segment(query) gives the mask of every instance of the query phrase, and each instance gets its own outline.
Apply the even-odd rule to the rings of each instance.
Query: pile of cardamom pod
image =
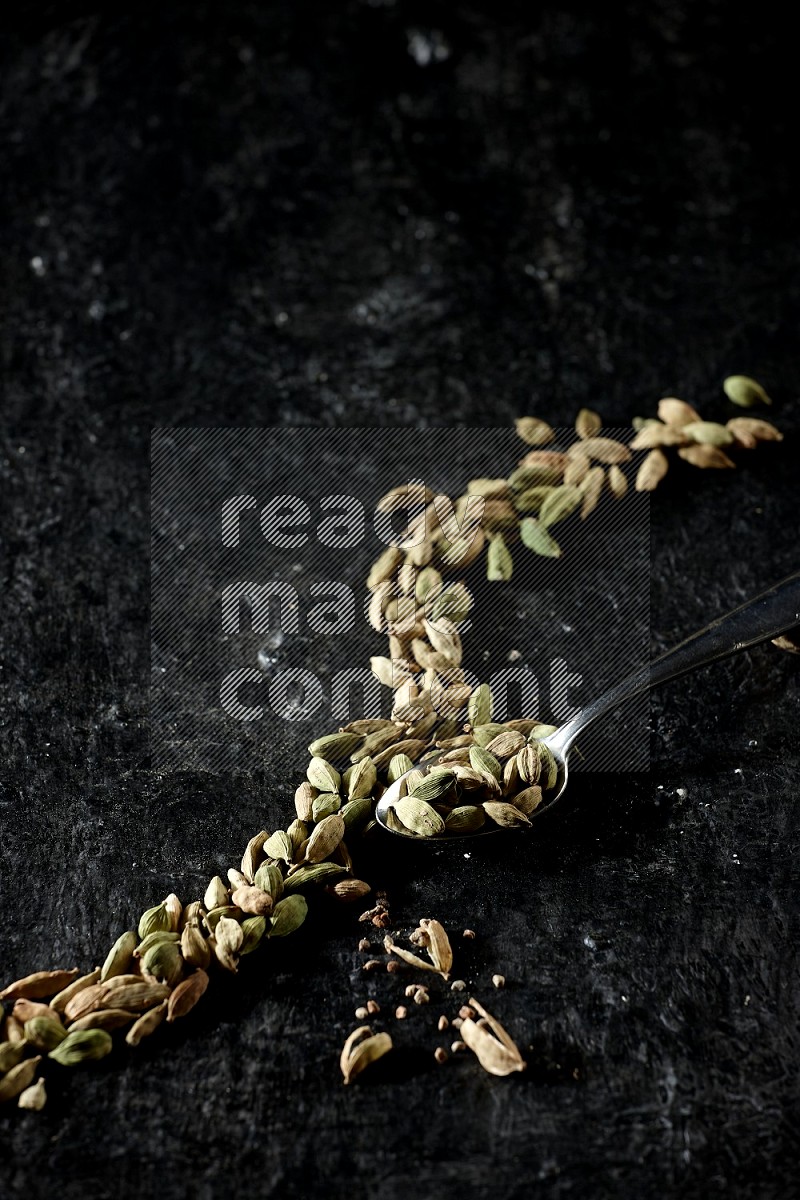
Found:
[[[184,906],[174,893],[142,915],[136,930],[123,931],[99,967],[82,975],[77,969],[39,971],[0,991],[0,1102],[16,1099],[21,1108],[40,1109],[46,1101],[44,1070],[68,1067],[107,1056],[118,1032],[131,1047],[190,1011],[206,991],[212,970],[237,971],[240,960],[264,943],[297,930],[307,915],[306,889],[321,887],[337,900],[357,900],[370,892],[370,885],[354,877],[348,842],[375,829],[374,806],[388,785],[403,779],[390,817],[403,830],[424,837],[478,830],[487,820],[501,826],[523,826],[556,782],[556,765],[542,739],[554,729],[532,718],[493,723],[491,691],[464,671],[459,626],[472,607],[473,596],[459,575],[486,550],[488,579],[509,580],[513,566],[509,545],[518,540],[534,553],[557,558],[561,552],[549,529],[578,511],[585,520],[606,490],[620,500],[629,487],[623,469],[632,452],[624,443],[602,436],[598,415],[583,409],[576,422],[577,441],[565,450],[529,450],[509,477],[474,479],[456,503],[417,484],[391,490],[378,505],[383,512],[419,507],[400,544],[388,547],[373,566],[368,579],[370,624],[389,638],[389,655],[371,658],[372,672],[393,691],[391,719],[357,720],[312,742],[306,778],[295,792],[296,815],[285,830],[260,831],[249,841],[239,866],[211,880],[202,899]],[[674,445],[683,458],[700,466],[731,465],[709,459],[710,451],[732,443],[751,449],[759,440],[779,440],[782,435],[767,423],[740,417],[712,428],[681,400],[663,400],[656,420],[637,420],[633,449],[649,449],[635,481],[638,490],[652,490],[666,470],[652,455]],[[728,397],[745,406],[767,399],[760,386],[742,376],[725,381]],[[538,448],[555,440],[552,428],[536,418],[520,418],[516,429],[526,443]]]

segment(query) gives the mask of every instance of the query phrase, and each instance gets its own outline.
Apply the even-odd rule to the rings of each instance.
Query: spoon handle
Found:
[[[553,749],[566,755],[581,732],[594,720],[613,711],[624,701],[646,690],[777,636],[792,627],[800,624],[800,572],[796,572],[713,622],[631,674],[585,707],[547,740]]]

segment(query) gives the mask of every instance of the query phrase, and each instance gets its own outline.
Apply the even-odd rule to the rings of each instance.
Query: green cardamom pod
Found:
[[[339,814],[344,821],[347,829],[356,828],[366,822],[372,814],[372,800],[368,797],[349,800],[342,808]]]
[[[257,948],[265,933],[267,925],[267,918],[262,915],[250,917],[243,921],[241,926],[244,937],[239,951],[240,955],[247,955]]]
[[[264,891],[270,894],[274,903],[279,900],[283,891],[283,877],[280,869],[275,863],[264,863],[259,868],[254,877],[254,885]]]
[[[276,937],[285,936],[295,931],[302,924],[306,917],[308,909],[307,903],[304,897],[300,895],[290,895],[279,902],[272,916],[269,937]]]
[[[103,981],[116,975],[123,974],[127,972],[138,941],[137,934],[131,930],[124,933],[117,939],[108,954],[101,969],[100,980]]]
[[[727,397],[734,403],[742,407],[751,407],[759,403],[770,405],[772,401],[762,386],[755,380],[749,377],[741,375],[734,375],[726,378],[723,383],[723,389]]]
[[[480,684],[472,693],[468,703],[468,719],[473,728],[487,724],[491,720],[492,700],[492,694],[488,684]]]
[[[74,1066],[86,1061],[101,1059],[111,1052],[113,1045],[111,1035],[104,1030],[95,1029],[68,1033],[65,1039],[54,1049],[47,1056],[63,1066],[68,1067]]]
[[[513,559],[502,533],[495,533],[490,540],[487,555],[487,580],[492,581],[506,581],[511,579],[513,571]]]
[[[133,957],[141,958],[154,946],[164,943],[177,943],[179,940],[179,935],[170,931],[155,931],[146,936],[138,945],[135,949]],[[112,976],[107,976],[107,978],[113,978],[126,972],[114,972]]]
[[[582,493],[578,487],[571,485],[564,485],[553,490],[543,503],[539,513],[539,523],[545,530],[554,524],[565,519],[578,509],[582,502]]]
[[[410,794],[413,798],[430,803],[435,802],[445,796],[453,789],[455,782],[455,777],[450,769],[444,767],[439,770],[433,770],[419,781],[415,783]]]
[[[531,825],[529,819],[511,803],[496,801],[486,801],[483,806],[487,814],[502,828],[512,828]]]
[[[158,905],[145,911],[140,919],[138,927],[139,938],[144,939],[148,934],[158,931],[171,931],[171,919],[165,901]]]
[[[488,722],[480,725],[476,725],[473,729],[472,734],[475,742],[479,747],[484,748],[499,734],[506,731],[506,726],[500,723],[494,722]]]
[[[330,763],[319,757],[312,757],[307,769],[307,778],[310,783],[321,792],[338,792],[341,785],[341,777],[339,773]]]
[[[377,781],[377,771],[371,758],[367,756],[362,758],[346,770],[343,777],[343,783],[349,800],[356,800],[370,795]]]
[[[401,753],[393,756],[389,763],[387,771],[387,779],[390,784],[395,782],[405,773],[413,768],[413,762],[407,755]]]
[[[520,537],[525,546],[541,556],[550,557],[560,557],[562,552],[559,546],[539,521],[532,517],[522,519],[520,523]]]
[[[347,759],[350,755],[361,743],[363,739],[359,734],[347,732],[339,732],[322,736],[311,743],[307,749],[313,757],[322,759],[330,763]]]
[[[444,820],[436,810],[428,803],[415,797],[405,797],[397,802],[394,806],[394,813],[405,828],[422,837],[433,837],[444,832],[445,826]]]
[[[312,806],[312,817],[314,822],[318,822],[334,813],[340,812],[341,804],[340,797],[334,793],[322,793],[314,799]]]
[[[183,976],[184,965],[182,956],[177,945],[172,942],[161,942],[151,947],[141,958],[141,965],[143,973],[150,976],[172,988],[176,986]]]
[[[303,864],[289,874],[284,882],[284,893],[293,893],[308,885],[325,883],[334,878],[346,873],[345,868],[341,865],[329,862]],[[276,904],[276,910],[280,906]]]
[[[26,1041],[21,1039],[19,1042],[13,1042],[5,1041],[0,1044],[0,1076],[4,1075],[19,1063],[26,1053]]]
[[[291,863],[294,853],[291,839],[285,831],[279,830],[272,834],[269,839],[265,842],[264,849],[267,855],[273,859],[278,859]]]
[[[470,765],[476,770],[488,773],[499,781],[502,777],[502,768],[497,758],[487,750],[479,746],[472,746],[469,750]]]
[[[474,832],[482,827],[485,822],[485,815],[481,807],[465,805],[452,809],[445,819],[445,833],[467,833]]]
[[[60,1022],[43,1016],[37,1016],[26,1021],[24,1027],[24,1035],[26,1040],[38,1050],[48,1052],[61,1043],[67,1035],[67,1031]]]

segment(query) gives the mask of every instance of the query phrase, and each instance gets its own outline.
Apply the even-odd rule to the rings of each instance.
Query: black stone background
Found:
[[[745,370],[767,383],[787,442],[747,457],[737,474],[677,470],[652,503],[652,620],[654,652],[797,565],[798,201],[789,181],[796,142],[794,40],[770,6],[662,2],[594,4],[296,3],[28,5],[3,15],[2,360],[2,977],[10,978],[50,963],[91,965],[141,909],[172,889],[194,896],[270,815],[283,812],[298,760],[275,744],[262,770],[242,777],[152,773],[148,764],[148,437],[153,424],[503,424],[526,410],[564,422],[586,403],[617,424],[677,393],[714,418],[732,415],[719,387],[725,373]],[[618,782],[585,777],[569,804],[527,843],[488,838],[471,856],[385,846],[371,877],[389,886],[398,921],[431,914],[479,932],[459,960],[532,1060],[524,1077],[495,1081],[466,1060],[433,1066],[438,999],[403,1025],[385,1017],[402,1051],[370,1083],[342,1089],[336,1054],[366,993],[393,1008],[399,988],[389,975],[363,977],[352,918],[323,911],[301,936],[254,959],[168,1035],[53,1083],[44,1113],[2,1113],[2,1197],[301,1197],[797,1196],[797,660],[766,645],[653,696],[651,775]],[[485,986],[496,968],[510,981],[502,996]]]

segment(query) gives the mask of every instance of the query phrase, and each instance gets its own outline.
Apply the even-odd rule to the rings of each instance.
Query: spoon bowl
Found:
[[[650,662],[637,669],[584,708],[564,724],[540,740],[550,752],[556,766],[555,786],[543,791],[542,801],[529,813],[529,821],[549,810],[564,795],[568,780],[568,756],[578,736],[596,719],[612,713],[627,700],[651,688],[771,639],[800,626],[800,573],[795,573],[718,619]],[[385,790],[376,807],[375,814],[377,822],[391,833],[421,842],[459,841],[507,830],[494,822],[471,832],[448,832],[425,835],[406,829],[392,811],[404,794],[403,782],[411,772],[407,772]],[[456,782],[463,803],[481,802],[474,788],[469,790]],[[412,768],[426,775],[435,767],[443,765],[436,759]],[[497,796],[491,781],[487,779],[487,790],[491,789],[496,799],[502,798],[513,805],[513,795]],[[518,830],[530,828],[525,822],[512,827]]]
[[[388,787],[376,805],[375,817],[379,824],[389,832],[399,836],[406,837],[418,843],[438,844],[445,841],[456,841],[513,831],[490,822],[473,832],[447,832],[427,838],[404,828],[398,823],[393,825],[390,813],[404,793],[403,782],[414,772],[428,776],[432,769],[442,764],[436,758],[426,763],[420,764],[403,774]],[[568,776],[568,761],[562,747],[561,729],[540,740],[551,751],[557,767],[557,781],[555,786],[544,793],[542,801],[529,815],[529,821],[549,810],[561,797],[566,789]],[[461,798],[465,804],[474,796],[474,790],[464,792]],[[516,831],[527,831],[527,826],[519,826]]]

